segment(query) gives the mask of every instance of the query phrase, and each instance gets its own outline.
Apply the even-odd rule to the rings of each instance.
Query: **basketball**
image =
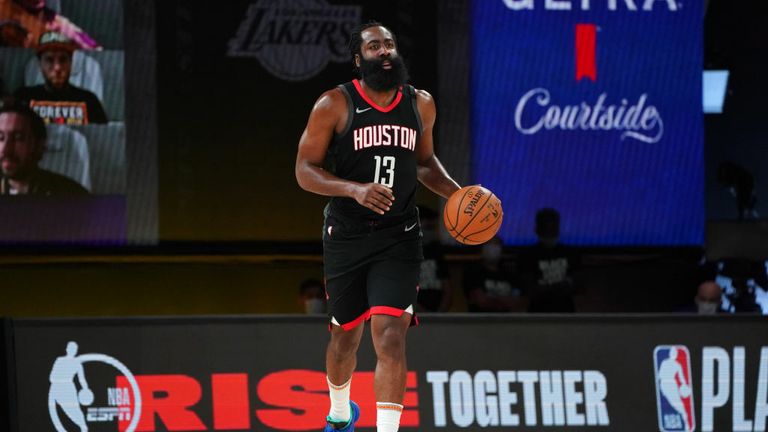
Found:
[[[491,191],[479,185],[470,185],[462,188],[451,195],[446,204],[443,211],[443,219],[446,228],[453,238],[462,244],[475,245],[481,244],[493,238],[501,226],[503,215],[502,205],[498,197]]]

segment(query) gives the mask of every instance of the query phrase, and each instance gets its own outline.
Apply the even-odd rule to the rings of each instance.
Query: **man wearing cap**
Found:
[[[56,32],[46,32],[41,36],[37,49],[37,54],[42,74],[45,80],[45,84],[29,87],[23,87],[14,94],[17,98],[26,101],[33,110],[48,123],[54,123],[68,125],[81,125],[93,123],[107,123],[107,117],[101,103],[96,95],[84,89],[71,85],[69,81],[71,70],[73,53],[77,46],[70,39]]]

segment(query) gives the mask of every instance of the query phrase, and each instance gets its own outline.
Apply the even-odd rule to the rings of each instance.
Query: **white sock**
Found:
[[[403,405],[385,402],[377,402],[377,432],[397,432],[399,428],[400,419],[403,408]]]
[[[340,422],[350,420],[351,408],[349,403],[350,399],[351,377],[346,383],[337,386],[332,383],[328,377],[327,378],[331,403],[331,407],[328,416],[334,421]]]

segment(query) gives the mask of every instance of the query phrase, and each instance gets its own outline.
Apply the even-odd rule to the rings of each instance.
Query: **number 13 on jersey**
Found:
[[[374,182],[379,183],[392,189],[394,182],[394,172],[396,160],[394,156],[383,156],[376,155],[374,156],[376,168],[375,169]],[[385,176],[381,176],[382,172],[382,168]]]

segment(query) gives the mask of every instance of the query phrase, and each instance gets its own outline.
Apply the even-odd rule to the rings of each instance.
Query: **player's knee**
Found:
[[[400,329],[394,326],[389,326],[381,329],[376,339],[376,351],[379,358],[392,358],[399,359],[404,355],[405,349],[405,335]]]

